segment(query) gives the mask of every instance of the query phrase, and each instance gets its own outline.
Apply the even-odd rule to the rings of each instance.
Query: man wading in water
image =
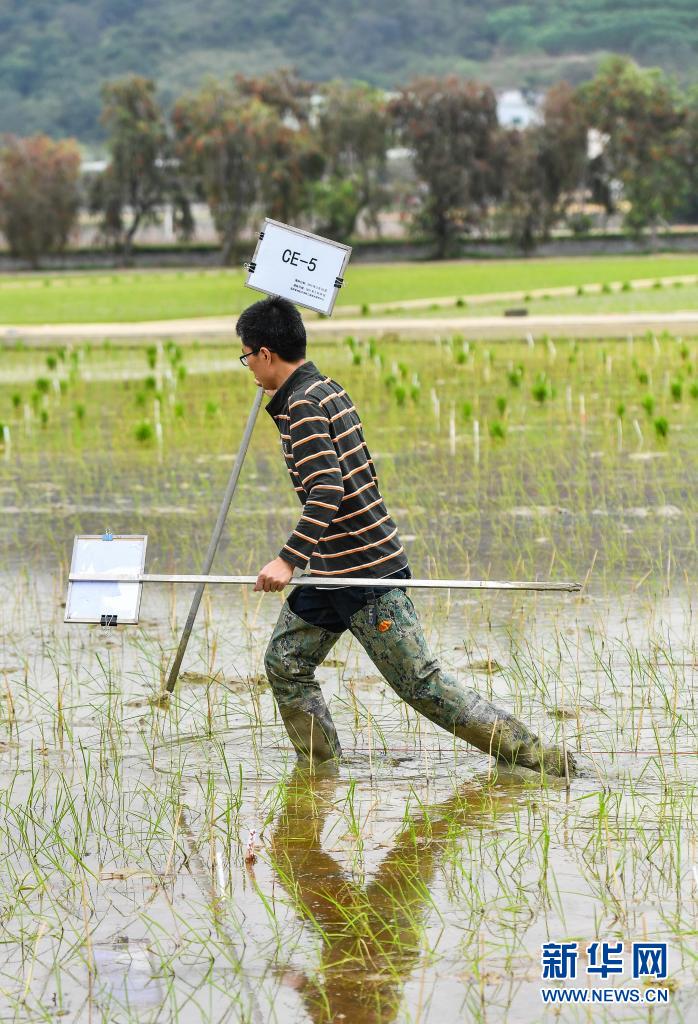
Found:
[[[306,360],[306,332],[300,314],[290,301],[273,297],[255,303],[242,313],[235,328],[242,342],[241,362],[251,370],[257,384],[273,395],[265,408],[278,428],[290,478],[304,508],[301,517],[278,556],[261,569],[254,590],[282,591],[297,568],[318,577],[411,578],[409,566],[396,526],[385,507],[358,413],[345,390]],[[265,655],[265,669],[289,736],[298,754],[321,762],[342,756],[338,736],[314,673],[346,628],[355,636],[386,680],[402,699],[439,726],[499,760],[556,775],[565,775],[565,756],[560,748],[546,745],[522,723],[446,673],[428,649],[417,613],[405,589],[362,588],[349,585],[345,588],[295,587],[283,605]],[[567,753],[568,773],[574,774],[574,759]]]

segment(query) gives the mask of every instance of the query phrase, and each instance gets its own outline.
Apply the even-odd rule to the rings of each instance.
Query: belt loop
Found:
[[[369,604],[368,615],[368,624],[374,626],[377,624],[377,596],[374,588],[367,588],[367,595]]]

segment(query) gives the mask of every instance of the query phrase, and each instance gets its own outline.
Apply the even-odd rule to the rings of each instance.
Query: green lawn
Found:
[[[672,312],[698,310],[698,285],[668,285],[661,288],[640,289],[627,292],[615,292],[611,294],[593,293],[580,296],[551,296],[547,298],[539,297],[528,300],[514,300],[473,304],[465,308],[451,305],[437,308],[396,310],[386,311],[386,315],[402,314],[406,318],[418,317],[427,320],[432,316],[475,317],[502,316],[506,309],[525,306],[530,315],[560,315],[647,312]]]
[[[147,271],[34,274],[0,277],[0,323],[20,324],[137,321],[234,314],[260,295],[244,287],[244,271],[222,269],[194,271]],[[340,313],[342,305],[359,305],[383,302],[399,302],[409,299],[477,294],[689,274],[698,272],[698,254],[664,256],[452,262],[445,263],[357,264],[349,269],[336,311]]]

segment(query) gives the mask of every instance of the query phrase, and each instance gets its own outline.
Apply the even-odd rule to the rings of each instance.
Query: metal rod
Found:
[[[207,575],[210,571],[223,530],[228,511],[235,491],[261,404],[264,392],[263,388],[259,387],[251,408],[243,436],[222,502],[204,562],[202,577],[192,577],[191,581],[199,584],[195,593],[173,665],[170,670],[166,686],[167,692],[171,693],[174,689],[185,653],[207,580]],[[165,577],[162,581],[166,582],[169,578]],[[171,581],[176,582],[174,576]]]
[[[577,582],[515,581],[493,581],[446,579],[387,578],[306,577],[291,577],[287,586],[356,587],[389,588],[402,587],[440,589],[521,590],[531,591],[580,592],[583,584]],[[198,584],[201,589],[207,584],[222,584],[255,585],[258,576],[145,574],[119,577],[113,574],[93,575],[75,573],[68,576],[69,582],[112,582]]]

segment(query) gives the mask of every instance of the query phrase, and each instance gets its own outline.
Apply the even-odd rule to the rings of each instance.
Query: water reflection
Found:
[[[309,922],[321,941],[320,961],[312,976],[302,972],[298,987],[310,1021],[322,1024],[344,1019],[370,1024],[387,1024],[397,1018],[405,985],[419,961],[424,927],[433,901],[431,892],[437,869],[450,842],[468,830],[491,826],[498,813],[514,806],[521,794],[521,781],[513,774],[500,776],[496,788],[471,782],[459,788],[449,799],[406,816],[392,847],[367,885],[358,884],[331,854],[322,849],[321,834],[331,811],[338,778],[297,768],[289,780],[271,841],[271,860],[276,873],[302,921]]]

